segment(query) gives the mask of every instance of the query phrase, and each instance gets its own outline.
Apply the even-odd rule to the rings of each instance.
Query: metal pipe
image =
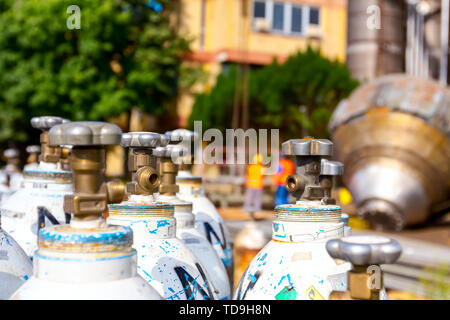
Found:
[[[414,41],[415,39],[414,48],[415,53],[414,58],[414,70],[413,75],[415,76],[419,76],[419,67],[420,57],[419,53],[420,49],[419,40],[419,16],[417,12],[415,14],[415,30]]]
[[[202,0],[201,7],[201,17],[200,36],[200,49],[201,51],[205,50],[205,32],[206,26],[205,28],[206,22],[206,0]]]
[[[414,50],[414,9],[409,3],[407,6],[408,13],[407,22],[407,41],[406,62],[406,73],[412,75],[413,73]]]

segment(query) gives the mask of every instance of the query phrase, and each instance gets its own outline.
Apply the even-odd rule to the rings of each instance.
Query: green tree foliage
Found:
[[[231,66],[228,71],[223,73],[218,76],[216,84],[209,94],[198,94],[196,97],[192,112],[190,116],[189,124],[191,131],[193,128],[193,121],[201,119],[203,128],[216,128],[223,131],[231,126],[234,96],[235,92],[237,73],[238,71],[236,66]]]
[[[30,135],[39,136],[29,125],[31,116],[56,115],[75,120],[98,120],[117,115],[134,107],[153,114],[161,115],[166,104],[176,96],[176,88],[182,72],[180,56],[188,50],[189,41],[178,35],[174,27],[170,25],[170,15],[173,11],[173,1],[167,0],[150,1],[145,0],[22,0],[1,0],[0,8],[0,143],[10,139],[25,141]],[[80,29],[70,30],[65,22],[74,14],[66,9],[74,3],[81,9]]]
[[[303,129],[309,134],[318,137],[328,137],[327,125],[334,109],[340,101],[348,96],[358,85],[358,81],[352,78],[346,66],[336,61],[332,61],[322,56],[318,51],[309,48],[304,52],[300,52],[292,56],[283,64],[273,63],[258,70],[251,70],[249,77],[249,84],[250,126],[254,128],[280,128],[280,133],[283,139],[300,138]],[[197,96],[190,119],[190,124],[195,120],[203,120],[203,127],[230,128],[233,106],[237,67],[231,67],[227,72],[218,77],[216,85],[210,93]]]

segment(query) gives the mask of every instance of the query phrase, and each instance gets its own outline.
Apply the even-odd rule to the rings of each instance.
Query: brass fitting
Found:
[[[369,300],[379,300],[380,291],[383,286],[383,278],[381,269],[379,265],[376,266],[379,268],[380,286],[371,288],[368,285],[373,274],[367,273],[368,265],[366,266],[353,266],[352,270],[348,272],[348,280],[350,296],[354,299]]]
[[[179,187],[176,183],[176,177],[178,173],[178,165],[174,164],[169,158],[161,158],[160,163],[160,172],[162,179],[159,192],[163,195],[174,195],[179,191]]]
[[[52,163],[56,163],[59,161],[61,154],[61,148],[58,146],[53,147],[49,145],[49,140],[48,131],[44,131],[40,136],[41,149],[41,153],[39,157],[39,161],[47,162]]]
[[[120,202],[124,195],[124,188],[120,181],[105,182],[105,162],[106,152],[105,145],[119,144],[121,136],[121,131],[119,127],[112,124],[100,122],[71,122],[53,127],[49,133],[50,141],[51,145],[73,145],[70,160],[71,167],[73,178],[74,191],[73,195],[66,195],[64,201],[64,210],[74,215],[73,219],[80,220],[91,220],[98,219],[107,209],[107,203],[113,203]]]
[[[60,161],[61,165],[61,169],[66,171],[70,171],[70,157],[71,149],[70,149],[67,147],[61,147]]]
[[[125,185],[119,180],[114,180],[106,182],[106,186],[107,192],[108,203],[119,203],[123,200],[125,193]]]
[[[301,177],[295,174],[291,175],[289,175],[286,179],[286,187],[289,193],[293,194],[294,197],[299,198],[300,198],[301,194],[304,192],[305,186],[304,182]]]
[[[160,181],[160,177],[158,172],[153,168],[155,165],[151,155],[151,150],[145,150],[139,149],[137,150],[133,150],[129,157],[128,166],[129,171],[132,172],[132,181],[127,184],[127,192],[131,194],[145,195],[149,195],[154,193],[157,189],[159,185]]]
[[[31,122],[32,127],[38,129],[42,130],[40,137],[41,149],[41,153],[39,157],[39,161],[49,162],[52,163],[56,163],[60,160],[61,154],[61,148],[59,145],[51,146],[49,142],[49,131],[53,126],[69,122],[69,120],[58,117],[46,116],[40,117],[32,117]]]
[[[39,162],[40,146],[38,145],[29,145],[31,146],[27,146],[26,151],[29,155],[27,158],[27,164],[37,163]]]
[[[155,149],[153,153],[156,157],[160,159],[160,173],[162,177],[159,193],[162,195],[173,196],[179,191],[179,187],[176,183],[176,177],[178,173],[178,164],[174,162],[179,162],[179,161],[186,151],[186,148],[176,145],[168,145],[165,147],[160,147]]]
[[[365,300],[379,300],[380,296],[380,292],[383,287],[383,275],[380,264],[392,264],[398,259],[401,253],[402,249],[399,243],[395,240],[378,236],[352,236],[344,238],[327,241],[326,248],[331,257],[342,260],[346,260],[352,263],[352,270],[348,272],[348,291],[344,293],[335,291],[331,293],[330,298],[332,300],[362,299]],[[375,276],[375,283],[371,282]]]
[[[145,195],[150,195],[156,192],[160,184],[161,180],[159,172],[155,169],[156,165],[156,160],[151,151],[156,147],[167,145],[168,141],[167,137],[156,133],[148,132],[131,132],[122,135],[121,146],[130,148],[131,152],[128,159],[128,168],[132,175],[132,181],[127,184],[126,190],[128,194]]]

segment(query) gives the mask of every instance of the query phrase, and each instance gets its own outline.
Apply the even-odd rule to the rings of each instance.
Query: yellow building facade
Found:
[[[194,88],[195,92],[204,92],[214,85],[216,77],[221,72],[223,63],[245,63],[251,65],[264,65],[269,64],[275,59],[282,63],[290,55],[298,51],[304,50],[309,45],[320,49],[323,55],[344,62],[346,54],[347,0],[179,0],[180,5],[177,22],[180,32],[194,39],[191,45],[192,52],[185,57],[186,63],[199,63],[210,76],[207,82]],[[193,97],[191,92],[181,94],[178,103],[179,126],[184,126],[191,112],[193,103]]]

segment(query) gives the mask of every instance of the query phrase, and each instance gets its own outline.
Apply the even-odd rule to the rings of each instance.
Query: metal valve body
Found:
[[[352,267],[348,262],[332,259],[326,251],[325,244],[327,240],[342,237],[344,233],[344,224],[341,220],[341,208],[335,204],[335,200],[331,196],[331,179],[333,175],[340,175],[343,171],[342,164],[330,161],[326,158],[332,156],[332,142],[327,140],[309,139],[298,139],[283,143],[283,154],[295,156],[297,164],[296,174],[288,177],[286,181],[287,188],[297,199],[296,204],[281,205],[276,207],[273,228],[272,239],[254,258],[243,275],[234,294],[234,298],[240,300],[252,299],[307,300],[319,300],[328,299],[331,292],[335,290],[345,291],[347,287],[346,272]]]
[[[39,229],[49,225],[66,223],[70,220],[70,216],[64,211],[63,206],[64,197],[71,194],[73,190],[72,181],[72,172],[61,167],[61,148],[48,145],[48,133],[49,129],[58,124],[67,123],[68,120],[57,117],[44,116],[32,118],[31,123],[33,127],[43,131],[41,135],[42,151],[39,164],[37,168],[25,169],[23,173],[23,180],[20,188],[7,199],[1,203],[0,210],[2,217],[2,225],[5,231],[11,235],[25,251],[27,255],[31,258],[34,252],[37,248],[37,237]]]
[[[135,174],[133,174],[133,181],[138,188],[129,188],[128,191],[139,191],[130,193],[127,201],[109,206],[109,213],[108,222],[120,225],[128,225],[133,229],[135,237],[135,247],[139,254],[138,271],[167,300],[183,300],[196,299],[196,300],[229,298],[230,294],[228,287],[221,282],[213,283],[208,271],[213,271],[216,276],[220,276],[220,262],[207,241],[192,237],[192,241],[188,244],[182,241],[185,237],[189,237],[190,233],[183,232],[193,225],[193,219],[189,219],[191,204],[180,201],[170,202],[166,204],[155,202],[153,195],[163,178],[157,173],[158,178],[154,180],[153,187],[144,193],[139,192],[140,184]],[[137,170],[145,170],[155,172],[154,166],[155,149],[165,147],[169,141],[166,136],[153,133],[135,132],[122,135],[122,146],[131,148],[130,159],[136,159],[136,152],[148,155],[147,162]],[[190,246],[200,246],[210,261],[207,266],[203,265],[201,260],[188,248]],[[174,211],[180,212],[181,220],[176,222]],[[137,167],[129,161],[130,172]],[[193,285],[200,285],[201,290],[193,290]],[[169,186],[168,191],[174,189]],[[214,258],[217,262],[214,266]],[[223,291],[228,288],[228,292]]]
[[[132,249],[133,238],[131,228],[106,224],[103,217],[108,202],[117,201],[122,189],[114,182],[112,187],[104,181],[105,162],[105,146],[120,143],[121,129],[113,124],[98,122],[72,122],[53,127],[49,134],[49,145],[72,145],[71,162],[74,186],[74,194],[65,197],[64,207],[72,216],[70,224],[52,226],[41,229],[39,233],[39,247],[34,256],[34,273],[32,278],[28,281],[14,294],[13,299],[161,299],[160,295],[137,274],[137,261],[136,250]]]

